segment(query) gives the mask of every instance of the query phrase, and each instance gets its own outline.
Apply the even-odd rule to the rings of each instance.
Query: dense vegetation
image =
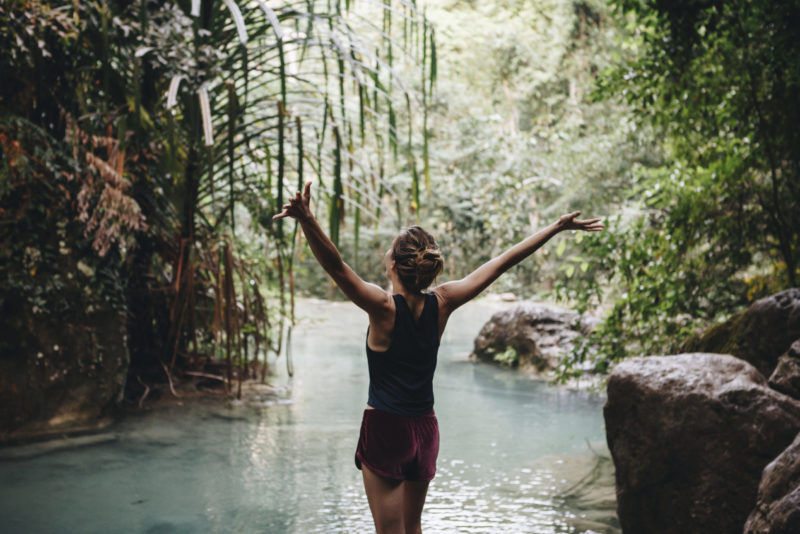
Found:
[[[602,353],[596,365],[603,369],[612,361],[633,354],[672,353],[691,332],[727,316],[757,298],[797,285],[800,275],[800,138],[796,125],[800,115],[800,4],[792,1],[761,2],[723,1],[701,3],[620,1],[616,6],[616,17],[624,17],[635,30],[625,38],[635,53],[611,68],[600,79],[597,99],[622,94],[632,107],[637,122],[653,126],[662,140],[663,162],[641,168],[631,193],[641,204],[641,213],[626,224],[619,218],[615,230],[585,243],[582,253],[592,258],[588,267],[594,278],[574,285],[567,292],[584,304],[601,299],[603,279],[615,288],[612,307],[603,326],[593,336]]]
[[[661,154],[648,126],[635,125],[631,108],[620,99],[609,98],[597,102],[590,97],[598,78],[629,46],[619,38],[625,32],[602,1],[587,2],[528,0],[502,0],[494,2],[449,1],[428,3],[427,16],[436,27],[439,68],[429,124],[431,136],[429,143],[431,188],[424,193],[418,220],[408,216],[404,222],[419,221],[433,231],[446,255],[445,279],[458,278],[568,210],[579,209],[587,216],[607,216],[623,208],[637,167],[659,163]],[[544,292],[563,279],[564,259],[578,257],[562,248],[548,247],[501,278],[493,289],[497,291],[511,291],[522,297],[546,298]],[[364,252],[359,255],[361,271],[374,282],[383,283],[384,278],[378,256],[373,263],[364,263]],[[371,247],[387,247],[396,227],[378,224]],[[320,277],[302,286],[314,290],[328,287],[312,263],[302,264],[310,275]],[[352,241],[344,240],[346,257],[355,260]]]
[[[323,297],[336,294],[297,237],[296,225],[272,225],[270,216],[302,179],[313,179],[315,208],[350,264],[371,281],[382,283],[381,252],[401,225],[417,221],[434,231],[448,259],[443,278],[455,279],[567,210],[604,218],[608,231],[593,236],[562,236],[499,281],[494,289],[602,313],[604,322],[587,343],[563,362],[562,376],[598,368],[631,354],[673,352],[688,335],[766,294],[797,284],[800,273],[800,116],[800,5],[784,0],[685,2],[566,0],[429,1],[423,18],[413,2],[238,2],[228,1],[29,2],[5,0],[0,11],[2,92],[0,98],[0,305],[5,326],[18,329],[44,316],[86,321],[93,310],[124,309],[133,371],[147,381],[180,372],[213,372],[213,359],[225,355],[245,373],[266,372],[266,352],[280,353],[296,290]]]
[[[587,216],[604,216],[608,231],[592,236],[563,236],[495,283],[494,291],[512,291],[520,297],[560,301],[575,308],[599,313],[605,321],[590,340],[562,363],[562,377],[590,369],[605,370],[614,361],[632,354],[673,353],[690,334],[723,318],[760,297],[797,284],[800,221],[797,123],[798,105],[798,6],[791,2],[726,2],[692,3],[519,0],[430,2],[427,14],[436,26],[440,61],[438,89],[434,96],[430,146],[432,194],[423,200],[420,220],[434,231],[447,256],[446,279],[457,278],[564,212],[579,208]],[[394,229],[379,227],[372,246],[386,246]],[[377,283],[383,279],[379,262],[361,267]],[[304,287],[327,287],[321,278]],[[349,259],[356,254],[345,240]]]
[[[2,216],[0,300],[3,331],[16,332],[1,341],[4,354],[58,358],[57,349],[37,346],[37,323],[62,320],[93,330],[92,315],[122,312],[127,319],[126,335],[131,357],[130,386],[178,374],[220,376],[214,360],[225,356],[228,380],[235,364],[241,377],[267,373],[267,353],[280,354],[287,326],[293,322],[293,264],[297,251],[297,225],[271,222],[286,196],[307,178],[315,177],[334,241],[344,220],[354,219],[356,237],[361,217],[378,217],[384,205],[413,204],[426,158],[411,145],[424,143],[425,134],[413,128],[412,114],[425,115],[436,66],[432,31],[413,5],[373,4],[355,12],[348,2],[287,2],[273,8],[267,2],[203,1],[58,2],[5,0],[0,8],[0,75],[4,81],[0,98],[0,212]],[[408,175],[407,191],[387,176]]]

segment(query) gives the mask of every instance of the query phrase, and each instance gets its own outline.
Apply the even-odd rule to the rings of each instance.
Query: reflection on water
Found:
[[[303,301],[299,313],[326,319],[309,321],[293,333],[294,379],[279,375],[273,382],[292,385],[291,401],[270,405],[220,406],[207,401],[128,418],[112,430],[119,439],[89,447],[61,451],[29,459],[0,462],[0,508],[4,532],[274,533],[351,533],[374,532],[361,480],[352,460],[369,383],[364,352],[366,316],[351,304]],[[455,313],[443,340],[434,386],[442,439],[437,474],[430,488],[422,520],[425,533],[620,533],[614,510],[613,470],[605,443],[600,397],[549,387],[508,370],[467,362],[473,338],[484,321],[502,304],[478,302]]]

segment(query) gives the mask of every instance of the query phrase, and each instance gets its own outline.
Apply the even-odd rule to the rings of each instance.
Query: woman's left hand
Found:
[[[310,210],[310,190],[311,182],[307,182],[305,185],[304,192],[297,191],[295,197],[289,200],[289,203],[282,206],[283,211],[275,216],[271,219],[276,220],[287,217],[292,217],[300,221],[306,220],[312,218],[312,214]]]
[[[601,231],[604,229],[604,225],[599,222],[602,218],[596,218],[585,220],[579,220],[575,218],[582,212],[576,211],[569,214],[563,215],[559,218],[557,224],[561,230],[573,230],[596,231]]]

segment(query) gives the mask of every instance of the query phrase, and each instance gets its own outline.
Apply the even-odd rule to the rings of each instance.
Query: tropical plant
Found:
[[[281,353],[285,321],[293,322],[293,266],[297,253],[297,228],[271,223],[270,216],[282,206],[284,196],[312,175],[326,196],[323,206],[334,242],[346,215],[355,221],[357,237],[361,220],[392,213],[385,207],[409,202],[418,207],[419,180],[426,175],[426,152],[419,158],[415,145],[426,145],[427,129],[415,140],[413,113],[425,116],[436,68],[432,31],[412,3],[293,2],[281,3],[198,0],[170,3],[143,0],[126,2],[6,2],[0,15],[5,49],[12,51],[4,62],[3,114],[22,117],[72,146],[88,191],[82,198],[98,255],[119,255],[119,280],[125,287],[133,375],[153,379],[155,369],[171,378],[175,371],[215,376],[208,367],[217,347],[225,346],[228,384],[236,361],[240,378],[255,370],[259,356],[264,378],[267,352]],[[409,197],[385,176],[391,172],[410,177]],[[119,192],[107,196],[109,184]],[[403,81],[413,73],[413,85]],[[280,303],[273,309],[271,295]]]
[[[666,2],[617,1],[617,16],[630,21],[635,31],[628,38],[632,53],[607,72],[597,94],[602,98],[623,93],[636,111],[640,122],[655,127],[665,139],[664,162],[641,167],[629,196],[641,203],[641,214],[608,226],[612,231],[587,245],[585,253],[598,277],[607,276],[618,289],[607,296],[613,308],[593,340],[600,345],[600,368],[630,354],[674,352],[691,331],[722,319],[757,298],[798,284],[800,273],[800,139],[795,125],[800,117],[800,58],[799,7],[796,2]],[[603,298],[583,280],[564,289],[577,298]]]

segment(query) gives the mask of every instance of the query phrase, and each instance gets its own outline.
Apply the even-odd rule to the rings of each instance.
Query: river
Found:
[[[351,304],[301,299],[297,314],[304,319],[294,331],[291,350],[295,374],[288,378],[283,355],[276,363],[272,384],[285,387],[287,393],[258,402],[224,404],[196,400],[128,417],[108,430],[110,441],[35,455],[20,454],[0,461],[0,531],[12,533],[253,533],[286,534],[374,532],[361,480],[353,458],[369,382],[364,351],[366,316]],[[482,299],[457,311],[451,318],[441,344],[434,387],[441,440],[436,479],[431,483],[423,515],[423,533],[620,533],[614,507],[613,469],[605,442],[602,412],[603,396],[553,387],[504,368],[467,361],[473,338],[490,314],[510,304]]]

